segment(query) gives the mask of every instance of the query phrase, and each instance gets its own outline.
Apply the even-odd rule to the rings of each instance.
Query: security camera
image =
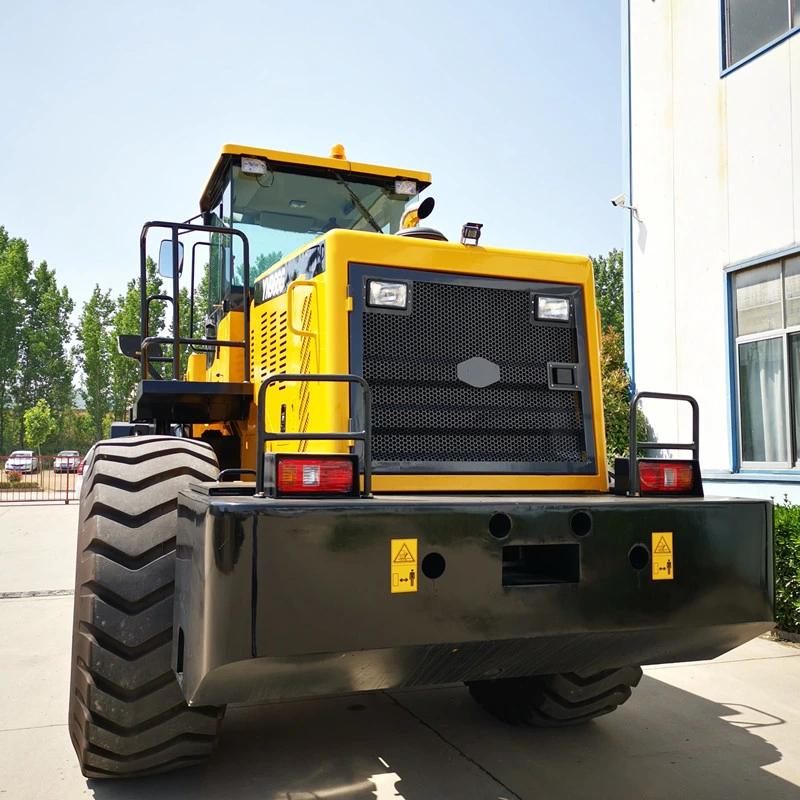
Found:
[[[611,199],[611,202],[614,207],[620,208],[631,211],[632,215],[637,222],[641,222],[639,217],[637,208],[628,204],[627,203],[627,198],[625,192]]]

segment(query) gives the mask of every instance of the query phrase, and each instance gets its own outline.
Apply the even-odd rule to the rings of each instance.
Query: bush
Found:
[[[21,482],[22,477],[20,472],[16,471],[10,471],[6,473],[7,482],[11,484],[16,484]]]
[[[800,506],[792,504],[785,496],[783,504],[775,504],[774,509],[775,584],[775,616],[777,628],[790,633],[800,633]]]

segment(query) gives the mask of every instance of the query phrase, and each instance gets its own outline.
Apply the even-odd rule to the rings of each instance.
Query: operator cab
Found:
[[[249,243],[251,289],[256,278],[294,251],[335,228],[393,234],[400,229],[404,213],[431,183],[430,174],[349,162],[341,145],[334,146],[328,159],[226,144],[204,191],[200,203],[205,225],[242,231]],[[240,237],[213,234],[209,262],[209,283],[208,310],[211,324],[216,324],[227,311],[241,308],[245,297],[242,243]]]

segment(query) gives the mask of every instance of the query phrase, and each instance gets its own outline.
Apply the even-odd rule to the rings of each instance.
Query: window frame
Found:
[[[792,36],[800,32],[800,23],[795,24],[795,9],[800,10],[800,0],[786,0],[789,27],[786,32],[766,43],[758,49],[731,64],[729,25],[729,0],[720,0],[720,17],[721,69],[720,76],[723,77],[755,59],[764,53],[770,50]]]
[[[787,317],[785,287],[785,261],[800,255],[800,245],[789,249],[737,264],[725,268],[728,303],[730,385],[733,389],[730,406],[732,441],[732,471],[800,473],[800,430],[795,437],[794,422],[794,405],[800,402],[800,374],[796,375],[798,387],[794,386],[792,376],[790,338],[794,336],[800,337],[800,324],[787,326]],[[785,416],[784,441],[787,446],[787,461],[744,461],[742,422],[740,356],[740,344],[780,338],[783,363],[783,399]],[[735,277],[737,273],[778,263],[780,267],[781,327],[742,335],[738,335]]]

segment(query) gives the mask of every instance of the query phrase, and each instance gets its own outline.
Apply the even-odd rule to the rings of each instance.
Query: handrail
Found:
[[[629,495],[633,496],[641,491],[637,454],[638,449],[652,450],[657,449],[671,450],[676,449],[690,450],[693,454],[693,460],[699,463],[699,407],[697,401],[692,396],[679,394],[642,391],[637,393],[631,401],[629,415]],[[682,443],[664,443],[644,441],[639,441],[637,433],[637,411],[640,401],[648,398],[666,400],[672,400],[689,403],[693,409],[692,424],[692,442]]]
[[[196,344],[207,347],[235,346],[244,348],[244,382],[250,382],[250,354],[247,342],[250,325],[250,276],[249,243],[247,236],[242,232],[235,229],[216,226],[160,221],[149,221],[143,226],[140,236],[140,259],[141,335],[143,351],[142,364],[142,380],[148,377],[144,344],[150,338],[154,343],[158,338],[159,344],[173,344],[172,361],[173,365],[172,380],[180,380],[180,344]],[[183,339],[180,335],[179,303],[173,298],[179,298],[178,243],[178,236],[187,232],[217,234],[225,236],[237,236],[242,240],[244,269],[244,294],[243,313],[244,337],[242,341],[234,343],[215,339]],[[148,337],[149,331],[145,326],[149,321],[149,299],[147,295],[147,258],[146,245],[148,232],[154,228],[170,229],[172,236],[172,255],[173,259],[172,282],[172,319],[173,335],[169,337]]]
[[[364,442],[364,487],[363,496],[367,497],[371,496],[372,465],[371,388],[364,378],[355,375],[341,374],[291,374],[279,373],[269,376],[261,385],[258,392],[256,468],[256,496],[265,497],[265,485],[264,448],[268,440],[295,441],[339,441],[356,440]],[[364,417],[364,428],[358,431],[315,433],[289,433],[266,431],[266,391],[271,384],[287,381],[316,382],[335,382],[357,384],[362,388],[362,406]]]
[[[166,362],[173,361],[173,357],[148,357],[147,352],[151,344],[174,344],[176,340],[172,337],[149,337],[142,342],[141,349],[142,361],[146,368],[150,362]],[[177,342],[182,345],[213,345],[214,347],[223,346],[237,348],[244,348],[246,353],[246,343],[237,341],[225,340],[214,340],[178,337]],[[250,381],[243,381],[246,383]]]

